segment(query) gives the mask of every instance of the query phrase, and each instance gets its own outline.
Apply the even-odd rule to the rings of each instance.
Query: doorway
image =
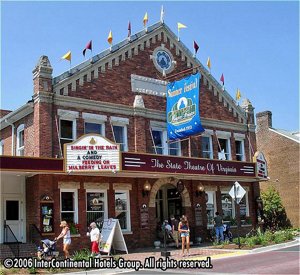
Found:
[[[177,188],[170,184],[164,184],[157,192],[155,201],[156,211],[156,218],[157,222],[161,222],[162,223],[165,219],[169,220],[170,216],[174,215],[177,219],[180,218],[183,213],[182,200],[181,195],[178,191]]]
[[[16,198],[11,199],[5,198],[4,201],[4,221],[6,225],[8,225],[11,230],[7,229],[5,234],[4,237],[4,242],[17,242],[15,241],[21,242],[23,238],[22,234],[23,230],[23,221],[21,213],[21,200]]]

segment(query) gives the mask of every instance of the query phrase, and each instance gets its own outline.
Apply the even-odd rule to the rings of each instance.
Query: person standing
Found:
[[[68,252],[71,243],[71,239],[70,230],[66,221],[61,221],[60,226],[61,228],[62,226],[62,230],[59,236],[54,239],[56,241],[57,241],[62,238],[63,238],[63,251],[66,259],[70,257],[69,250]]]
[[[176,244],[177,250],[179,247],[179,242],[178,229],[179,221],[173,216],[175,215],[172,215],[170,216],[171,220],[172,232],[172,236]]]
[[[219,242],[224,240],[223,227],[223,221],[222,216],[220,216],[218,211],[215,213],[216,217],[214,217],[214,225],[216,233],[216,240],[218,244]]]
[[[190,246],[190,232],[188,220],[186,216],[184,215],[183,215],[180,222],[178,226],[178,230],[180,233],[181,238],[182,242],[182,255],[184,258],[185,254],[185,246],[186,244],[187,255],[190,256],[189,250]]]
[[[92,222],[90,225],[91,229],[90,233],[91,245],[91,249],[92,253],[91,256],[95,256],[98,257],[100,256],[99,245],[101,241],[102,236],[99,229],[98,230],[97,226],[95,222]]]

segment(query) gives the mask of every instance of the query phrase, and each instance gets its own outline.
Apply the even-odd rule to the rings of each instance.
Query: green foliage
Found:
[[[280,196],[278,192],[275,188],[274,186],[270,186],[266,191],[261,193],[261,197],[263,201],[264,209],[264,220],[266,228],[269,228],[273,230],[277,230],[281,228],[287,228],[291,226],[290,222],[287,218],[286,213],[281,200]]]
[[[75,251],[75,252],[72,257],[74,261],[75,260],[84,260],[88,261],[91,252],[87,249],[81,249],[83,250]]]
[[[30,274],[36,274],[37,272],[35,267],[30,267],[32,268],[28,268],[29,275]]]

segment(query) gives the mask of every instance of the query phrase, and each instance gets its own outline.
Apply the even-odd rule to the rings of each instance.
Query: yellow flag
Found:
[[[186,28],[188,27],[183,24],[178,22],[177,25],[178,23],[178,30],[180,30],[182,28]]]
[[[65,59],[71,62],[71,51],[68,51],[64,56],[63,55],[61,59]]]
[[[210,70],[211,68],[211,62],[209,56],[207,62],[207,66]]]
[[[237,89],[236,96],[236,100],[239,100],[241,98],[241,94],[239,89]]]
[[[146,11],[144,18],[143,19],[143,23],[145,27],[148,21],[148,15]]]
[[[107,40],[110,45],[112,44],[113,40],[112,31],[110,30]]]

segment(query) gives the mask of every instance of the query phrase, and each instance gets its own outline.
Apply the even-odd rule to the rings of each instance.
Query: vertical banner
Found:
[[[199,104],[200,102],[199,97],[200,77],[200,73],[189,76],[185,78],[178,81],[172,82],[167,85],[167,122],[168,138],[171,140],[180,139],[203,132],[204,130],[201,124],[199,110]]]

